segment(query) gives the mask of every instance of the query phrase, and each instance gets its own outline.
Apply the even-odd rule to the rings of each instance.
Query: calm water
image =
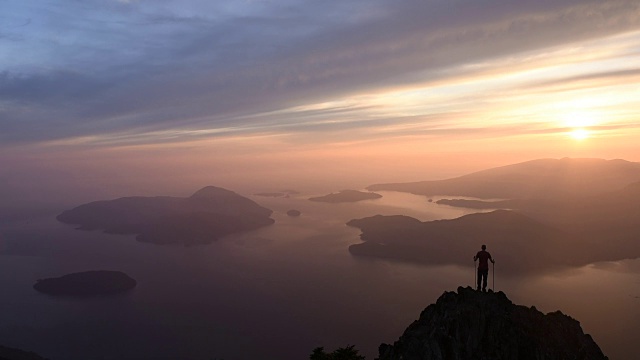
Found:
[[[259,203],[274,210],[275,225],[249,233],[228,237],[210,245],[193,247],[165,246],[138,243],[131,237],[79,231],[55,221],[54,215],[0,224],[0,284],[3,290],[0,299],[0,344],[32,350],[54,360],[99,359],[307,359],[313,347],[324,346],[328,349],[353,344],[369,359],[373,359],[381,342],[394,342],[424,308],[446,291],[471,284],[474,276],[473,261],[467,267],[431,267],[352,257],[347,250],[348,245],[359,242],[359,230],[345,226],[347,220],[378,214],[403,214],[426,220],[459,217],[468,211],[429,203],[425,198],[406,194],[384,193],[382,199],[351,204],[326,204],[307,201],[307,195],[296,198],[253,198]],[[640,331],[640,260],[631,260],[619,263],[596,264],[563,273],[533,278],[510,277],[507,269],[497,268],[496,285],[516,303],[535,307],[544,312],[559,310],[579,320],[612,360],[635,359],[637,335]],[[31,287],[36,279],[93,269],[122,270],[139,281],[137,288],[126,295],[85,300],[53,298],[36,292]],[[299,209],[304,215],[291,219],[285,214],[288,209]],[[471,258],[477,249],[469,249],[469,254],[460,255]]]

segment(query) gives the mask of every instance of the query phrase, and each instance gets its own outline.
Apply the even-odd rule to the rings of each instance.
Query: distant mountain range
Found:
[[[274,220],[270,218],[272,211],[259,205],[253,201],[228,190],[212,186],[208,186],[186,198],[159,196],[161,197],[126,197],[113,200],[91,202],[63,212],[57,218],[60,222],[80,225],[80,230],[103,230],[108,233],[121,234],[137,234],[137,240],[159,244],[178,243],[187,245],[209,243],[225,235],[255,229],[273,224]]]
[[[637,242],[640,233],[640,164],[622,160],[566,159],[543,159],[487,170],[448,180],[376,185],[370,186],[368,190],[387,190],[409,192],[426,196],[447,195],[455,198],[438,200],[438,204],[485,210],[502,210],[465,216],[457,219],[423,223],[407,217],[375,217],[349,221],[348,225],[361,228],[363,243],[350,246],[351,254],[406,260],[434,264],[464,264],[481,243],[487,243],[494,255],[499,255],[500,264],[513,271],[541,271],[562,266],[577,266],[599,261],[611,261],[640,257],[640,246]],[[474,197],[487,200],[460,199],[455,196]]]
[[[622,160],[584,159],[562,158],[564,159],[541,159],[485,170],[454,178],[443,180],[382,184],[371,185],[367,189],[371,191],[399,191],[428,196],[441,195],[451,195],[473,197],[487,199],[519,199],[576,196],[584,196],[607,192],[624,187],[632,183],[640,181],[640,163],[631,162]]]

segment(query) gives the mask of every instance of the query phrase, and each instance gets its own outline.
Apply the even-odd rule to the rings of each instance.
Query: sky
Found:
[[[438,179],[536,158],[587,157],[640,161],[637,143],[640,135],[640,11],[639,1],[539,0],[366,0],[319,1],[315,0],[180,0],[0,0],[0,196],[17,201],[76,201],[128,195],[187,194],[209,184],[247,192],[276,191],[286,187],[312,191],[336,190],[341,186],[363,187],[378,182]]]

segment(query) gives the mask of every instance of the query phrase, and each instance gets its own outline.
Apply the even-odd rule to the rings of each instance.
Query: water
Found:
[[[381,342],[393,343],[426,306],[435,301],[441,294],[472,283],[474,275],[473,262],[468,268],[455,266],[435,267],[352,257],[347,250],[348,245],[359,242],[359,230],[345,225],[348,220],[379,214],[403,214],[426,220],[458,217],[473,211],[437,205],[422,197],[385,191],[382,199],[346,204],[325,204],[306,200],[310,195],[288,198],[253,198],[259,203],[274,210],[275,225],[248,233],[231,236],[203,247],[161,246],[136,242],[132,237],[80,231],[55,221],[54,214],[0,225],[0,284],[3,290],[0,299],[0,344],[37,352],[54,360],[95,359],[306,359],[314,347],[321,346],[330,349],[353,344],[369,359],[373,359]],[[612,360],[635,359],[634,345],[640,326],[640,261],[629,260],[624,262],[592,265],[562,273],[530,278],[510,278],[507,269],[498,268],[497,285],[516,303],[535,306],[543,312],[561,310],[579,320]],[[139,281],[136,290],[121,296],[80,300],[52,297],[38,293],[31,288],[36,279],[93,269],[121,270]],[[303,213],[299,218],[287,217],[286,210],[297,209]],[[469,249],[470,260],[477,249]]]

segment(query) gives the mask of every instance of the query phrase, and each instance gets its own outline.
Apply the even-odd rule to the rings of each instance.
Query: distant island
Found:
[[[57,216],[58,220],[64,223],[80,225],[80,230],[103,230],[107,233],[118,234],[136,234],[138,241],[160,244],[175,243],[189,245],[210,243],[223,236],[256,229],[273,224],[274,220],[270,218],[272,210],[263,207],[251,200],[226,189],[208,186],[185,198],[161,196],[157,197],[128,197],[107,201],[98,201],[86,204],[64,212]]]
[[[382,197],[382,195],[372,192],[365,192],[353,190],[342,190],[342,191],[318,197],[309,198],[310,201],[323,202],[333,203],[354,202],[360,201],[367,200],[377,199]]]
[[[457,219],[437,221],[411,225],[409,221],[390,217],[381,217],[353,220],[347,224],[361,229],[364,243],[352,245],[349,249],[352,254],[433,264],[464,264],[458,254],[478,248],[481,243],[489,244],[492,254],[499,256],[501,266],[507,266],[517,272],[544,271],[562,267],[573,267],[601,261],[613,261],[640,257],[640,249],[637,245],[640,231],[640,164],[623,160],[565,159],[536,160],[482,171],[452,179],[398,184],[372,185],[368,189],[409,192],[426,196],[463,196],[477,199],[452,198],[437,200],[437,204],[475,209],[480,211],[501,210],[464,216]]]
[[[275,192],[265,192],[255,193],[254,195],[258,196],[269,197],[289,197],[290,195],[294,195],[299,194],[299,192],[294,190],[281,190],[283,191]]]
[[[255,193],[254,195],[258,196],[267,197],[283,197],[287,194],[280,192],[268,192],[264,193]]]
[[[586,264],[587,258],[572,250],[573,242],[568,240],[569,234],[512,211],[498,210],[493,212],[472,214],[455,219],[422,222],[407,216],[384,216],[380,215],[348,221],[347,225],[361,229],[363,243],[351,245],[349,249],[351,254],[359,256],[368,256],[437,265],[454,264],[465,266],[472,264],[472,257],[479,248],[480,244],[486,243],[490,245],[489,249],[498,262],[499,266],[512,272],[539,272],[568,265]]]
[[[508,200],[504,201],[486,201],[480,200],[458,199],[441,199],[436,201],[437,204],[457,207],[461,207],[475,209],[504,209],[508,208],[514,203]]]
[[[292,209],[287,211],[287,215],[291,217],[299,217],[301,214],[300,210]]]
[[[484,293],[475,291],[470,288],[458,287],[457,292],[446,292],[433,304],[424,309],[417,320],[411,324],[394,344],[382,344],[379,348],[379,360],[456,359],[517,359],[522,360],[561,359],[608,360],[590,335],[584,333],[579,322],[559,311],[543,314],[534,307],[530,308],[512,303],[504,293]]]
[[[57,296],[82,297],[86,297],[110,295],[121,293],[131,290],[137,285],[136,281],[123,272],[102,270],[98,271],[89,271],[70,274],[55,278],[50,278],[39,280],[33,286],[35,290],[47,294]]]

